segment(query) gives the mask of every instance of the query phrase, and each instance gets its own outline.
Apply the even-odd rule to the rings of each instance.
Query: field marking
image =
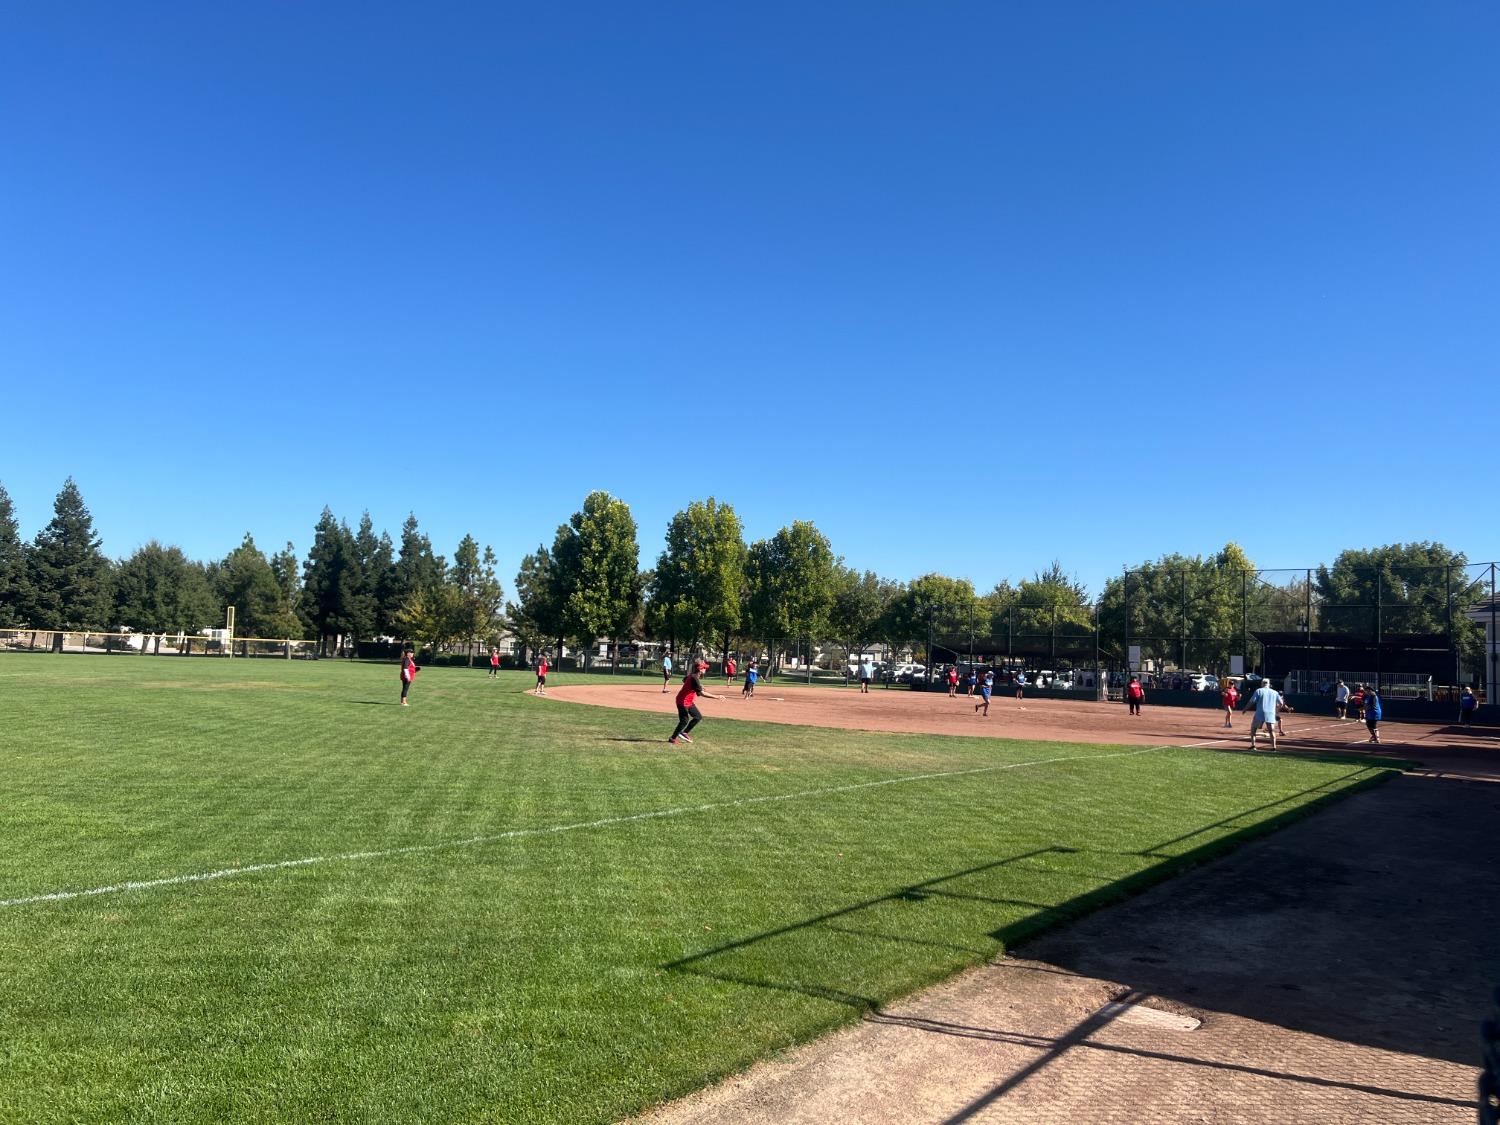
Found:
[[[966,776],[1064,762],[1101,760],[1137,756],[1161,750],[1207,747],[1241,739],[1224,737],[1191,743],[1158,745],[1114,753],[1073,755],[949,771],[935,772],[779,794],[762,795],[700,805],[679,807],[588,821],[513,830],[429,844],[297,858],[145,880],[125,882],[79,890],[65,890],[0,900],[1,909],[219,880],[250,874],[332,863],[373,860],[475,846],[528,837],[599,828],[656,819],[716,811],[764,803],[823,796],[919,781]]]

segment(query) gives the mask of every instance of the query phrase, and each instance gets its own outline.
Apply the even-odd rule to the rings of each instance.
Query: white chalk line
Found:
[[[642,821],[716,811],[765,803],[823,796],[919,781],[958,777],[1073,761],[1090,761],[1136,756],[1167,749],[1203,748],[1238,739],[1222,737],[1188,744],[1163,744],[1117,753],[1074,755],[958,770],[927,773],[779,794],[757,796],[695,806],[684,806],[635,814],[556,825],[520,829],[428,844],[297,858],[145,880],[131,881],[78,890],[65,890],[0,900],[0,909],[220,880],[246,875],[324,864],[382,859],[482,845],[516,839],[607,827]]]

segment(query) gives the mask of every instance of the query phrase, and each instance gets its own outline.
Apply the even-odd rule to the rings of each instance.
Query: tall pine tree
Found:
[[[28,573],[31,587],[29,623],[43,629],[101,628],[107,626],[112,611],[109,562],[102,552],[100,539],[95,535],[91,516],[73,479],[69,477],[55,499],[53,519],[39,532],[28,555]]]
[[[304,565],[303,589],[306,612],[318,639],[320,653],[327,656],[329,639],[350,632],[351,612],[357,596],[360,577],[353,537],[347,526],[336,520],[329,508],[325,507],[315,528],[314,542]]]
[[[0,627],[20,625],[24,623],[30,600],[27,567],[27,549],[19,534],[19,527],[14,515],[12,502],[4,487],[0,485]]]

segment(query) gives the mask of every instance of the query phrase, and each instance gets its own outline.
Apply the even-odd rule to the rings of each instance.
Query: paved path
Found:
[[[883,1122],[1165,1122],[1472,1123],[1479,1025],[1490,987],[1500,979],[1500,907],[1489,888],[1500,863],[1500,784],[1408,775],[1351,798],[1231,855],[1021,947],[1019,955],[976,970],[648,1117],[652,1125],[686,1123]]]

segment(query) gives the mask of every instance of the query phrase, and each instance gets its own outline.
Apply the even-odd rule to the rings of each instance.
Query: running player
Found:
[[[677,725],[672,735],[667,741],[674,746],[680,742],[693,743],[690,732],[701,720],[702,716],[696,705],[696,700],[700,695],[707,699],[723,699],[719,696],[713,696],[705,691],[700,678],[701,672],[696,669],[684,674],[683,683],[676,696],[678,719]]]
[[[982,710],[984,718],[988,718],[989,709],[994,682],[994,674],[992,670],[987,670],[980,685],[981,703],[975,705],[976,714]]]

